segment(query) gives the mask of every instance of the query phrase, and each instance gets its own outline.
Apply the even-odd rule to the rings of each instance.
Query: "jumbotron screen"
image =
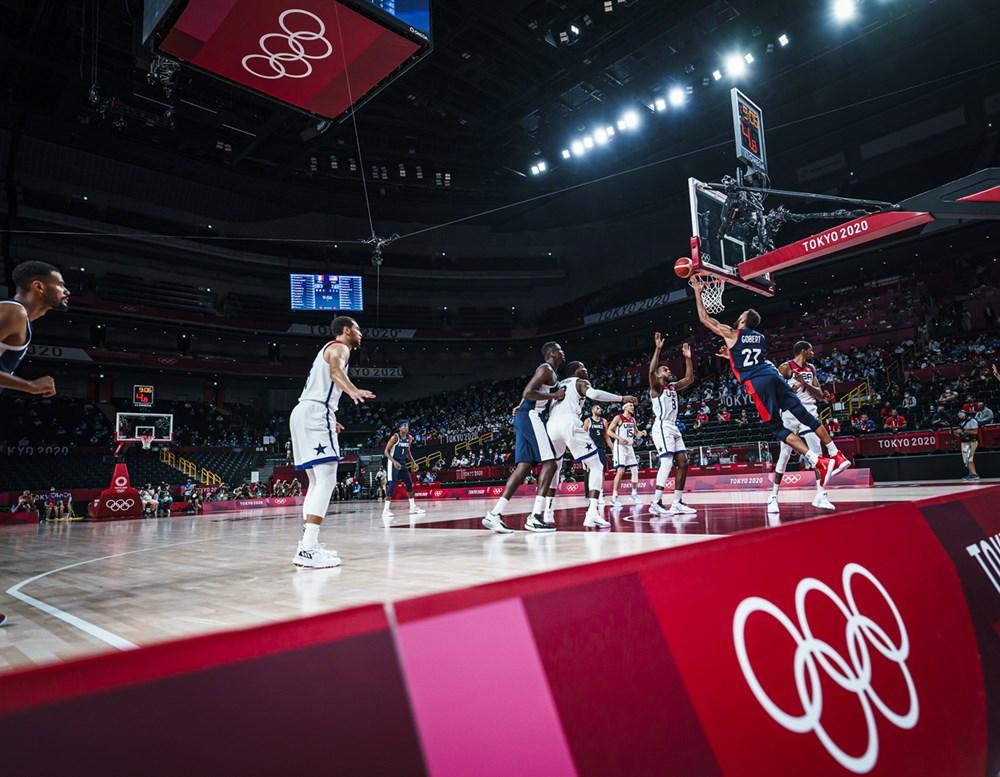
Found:
[[[431,22],[430,0],[365,0],[372,6],[386,13],[413,28],[429,36],[431,32],[430,26]]]
[[[362,276],[297,274],[290,275],[291,310],[300,311],[363,311]]]

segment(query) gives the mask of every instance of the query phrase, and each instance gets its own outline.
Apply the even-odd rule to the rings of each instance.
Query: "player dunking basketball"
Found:
[[[13,277],[16,293],[12,299],[0,300],[0,392],[7,389],[48,397],[53,396],[56,392],[53,378],[48,376],[30,380],[18,378],[14,374],[27,352],[32,339],[32,322],[43,316],[51,310],[67,311],[70,294],[58,269],[53,265],[39,261],[27,261],[14,268]]]
[[[678,392],[687,388],[695,381],[690,344],[684,343],[681,350],[685,361],[685,376],[676,382],[669,366],[659,364],[664,340],[661,332],[655,332],[654,337],[655,350],[649,364],[649,386],[655,420],[652,429],[652,437],[658,453],[659,464],[655,482],[655,494],[649,510],[655,514],[693,514],[697,512],[684,503],[683,497],[688,467],[688,459],[684,442],[677,424],[677,418],[679,406]],[[668,510],[660,503],[674,463],[677,467],[673,502]]]
[[[805,341],[798,341],[793,347],[794,357],[778,367],[779,372],[789,383],[803,405],[811,415],[818,416],[817,402],[823,399],[823,392],[819,385],[815,369],[810,362],[814,354],[811,344]],[[782,480],[793,451],[789,444],[782,442],[780,448],[780,453],[775,468],[775,476],[771,494],[768,501],[767,512],[776,515],[780,512],[778,494]],[[788,411],[783,411],[781,416],[784,427],[799,435],[818,457],[822,452],[819,440],[812,430],[805,426]],[[826,490],[817,472],[817,493],[812,503],[814,507],[833,511],[835,507],[830,501]]]
[[[551,401],[562,401],[566,394],[565,390],[557,387],[557,371],[565,361],[565,355],[559,343],[549,341],[542,346],[543,363],[537,368],[522,392],[522,400],[514,412],[515,446],[515,467],[507,482],[503,494],[493,509],[487,512],[482,522],[485,528],[500,534],[508,534],[514,531],[503,520],[503,514],[518,487],[536,464],[541,464],[533,510],[525,524],[525,530],[537,532],[553,532],[555,527],[546,523],[543,518],[546,494],[557,467],[556,456],[541,416]]]
[[[295,469],[307,471],[309,483],[303,506],[304,522],[303,533],[293,560],[296,566],[308,568],[323,568],[339,566],[342,562],[337,553],[319,544],[318,533],[337,482],[338,463],[341,459],[338,435],[342,428],[335,417],[341,395],[346,394],[357,404],[376,397],[373,393],[356,387],[347,376],[350,352],[361,345],[362,333],[354,318],[340,316],[334,319],[331,329],[336,338],[322,347],[313,362],[306,384],[290,417],[290,429]]]
[[[409,500],[409,514],[423,514],[427,512],[418,507],[415,501],[413,481],[410,472],[410,465],[415,469],[416,465],[412,451],[413,438],[409,431],[408,421],[404,421],[399,424],[398,431],[391,436],[386,445],[384,452],[386,459],[389,475],[389,482],[385,496],[383,515],[383,522],[388,526],[392,520],[391,503],[397,482],[402,482],[407,492]]]
[[[723,338],[734,375],[753,400],[762,421],[774,430],[777,441],[785,443],[804,456],[810,466],[817,469],[824,488],[833,476],[852,465],[837,448],[828,432],[815,415],[807,410],[774,365],[767,358],[766,337],[757,330],[761,319],[758,312],[750,308],[741,313],[734,327],[722,324],[707,313],[701,294],[704,284],[695,276],[688,281],[694,290],[699,321],[709,330]],[[828,457],[814,453],[800,436],[782,425],[781,411],[787,411],[805,427],[815,432],[828,453]]]
[[[633,503],[636,503],[638,488],[638,461],[634,448],[635,442],[647,433],[638,429],[635,417],[635,403],[627,402],[622,406],[622,412],[613,419],[606,432],[606,439],[613,452],[613,465],[616,471],[613,483],[612,503],[613,507],[620,507],[619,488],[622,476],[626,469],[630,470]]]

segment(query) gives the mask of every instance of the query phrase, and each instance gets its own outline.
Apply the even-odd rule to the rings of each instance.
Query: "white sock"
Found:
[[[546,513],[551,513],[553,509],[553,505],[554,497],[547,496],[545,500],[545,509]]]
[[[655,490],[653,504],[660,504],[661,502],[664,489],[662,486],[656,486]]]
[[[544,509],[545,497],[539,495],[535,497],[533,505],[532,514],[542,514]]]
[[[773,496],[777,496],[779,492],[780,486],[777,482],[773,484],[772,488],[772,492],[771,492]]]
[[[808,451],[803,455],[806,460],[811,468],[815,468],[818,460],[818,456],[812,451]]]
[[[675,490],[674,495],[674,502],[683,502],[683,494],[684,494],[683,490]]]
[[[410,497],[409,500],[409,505],[411,509],[412,509],[416,508],[416,504],[415,499],[414,497]]]
[[[318,542],[318,536],[320,525],[312,523],[305,523],[304,526],[301,542],[302,548],[313,548],[317,546]]]
[[[502,515],[509,503],[509,499],[502,497],[498,499],[498,500],[492,512],[496,515]]]
[[[389,499],[386,499],[384,503],[384,512],[390,512],[391,508],[391,503]]]
[[[833,441],[826,446],[828,453],[830,457],[835,457],[839,452],[837,447]]]
[[[590,498],[589,501],[589,510],[593,510],[597,509],[598,503],[598,499],[596,498]]]

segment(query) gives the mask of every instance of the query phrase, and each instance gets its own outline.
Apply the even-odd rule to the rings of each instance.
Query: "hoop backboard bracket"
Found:
[[[769,271],[751,278],[745,278],[740,274],[739,267],[750,259],[747,243],[733,236],[725,234],[723,228],[723,211],[726,201],[726,195],[710,188],[704,183],[694,178],[689,178],[688,182],[691,216],[692,235],[690,241],[690,254],[693,272],[704,273],[723,279],[728,283],[767,297],[774,296],[775,286]]]
[[[120,413],[116,413],[115,434],[115,441],[119,443],[140,442],[143,435],[151,435],[154,443],[173,443],[173,415],[158,413]]]

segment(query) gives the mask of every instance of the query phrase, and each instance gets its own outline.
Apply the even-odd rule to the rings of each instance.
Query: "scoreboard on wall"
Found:
[[[144,407],[148,408],[153,407],[155,400],[155,390],[153,385],[141,385],[137,384],[133,386],[133,406],[138,407]]]
[[[732,88],[731,95],[737,158],[745,163],[752,172],[767,174],[767,166],[762,109],[736,88]]]

